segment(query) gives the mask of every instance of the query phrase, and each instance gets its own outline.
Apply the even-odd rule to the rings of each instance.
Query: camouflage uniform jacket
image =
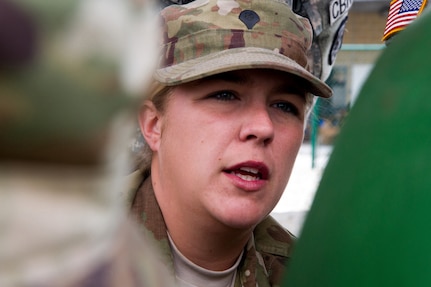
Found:
[[[285,229],[270,216],[269,216],[255,228],[254,235],[246,247],[235,281],[235,287],[255,287],[280,286],[285,265],[290,257],[295,237]],[[173,273],[173,261],[167,234],[167,229],[159,206],[156,200],[150,178],[151,177],[143,178],[139,172],[135,172],[134,176],[135,187],[135,191],[129,195],[129,201],[131,205],[131,215],[140,225],[145,235],[150,238],[154,239],[160,248],[162,259]]]

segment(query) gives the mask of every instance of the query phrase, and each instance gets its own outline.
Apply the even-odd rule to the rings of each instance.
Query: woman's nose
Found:
[[[240,134],[240,139],[243,141],[255,141],[259,144],[266,145],[273,141],[274,135],[274,127],[273,122],[269,114],[268,110],[266,106],[259,106],[255,105],[252,107],[248,108],[241,118],[242,118],[242,124]]]

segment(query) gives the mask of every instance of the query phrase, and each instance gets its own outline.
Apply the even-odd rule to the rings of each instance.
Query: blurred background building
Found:
[[[333,144],[345,117],[351,107],[354,103],[362,85],[380,54],[385,47],[382,38],[387,18],[389,8],[390,0],[354,0],[350,10],[344,35],[342,47],[337,56],[336,61],[330,76],[326,82],[334,89],[334,96],[329,99],[319,99],[315,112],[318,118],[319,124],[318,140],[320,144]]]
[[[344,72],[345,78],[341,77],[338,79],[345,83],[344,98],[344,104],[353,103],[359,91],[362,84],[380,53],[385,46],[382,40],[383,33],[387,18],[390,0],[354,0],[352,7],[349,13],[349,18],[346,27],[342,48],[337,57],[336,64],[338,68],[333,70],[333,75],[338,80],[337,75],[340,71]],[[339,94],[338,86],[334,86],[335,91],[334,100],[334,105],[342,104],[341,96],[341,89]]]
[[[327,82],[335,92],[330,99],[318,99],[310,120],[306,133],[305,141],[299,153],[288,184],[282,197],[272,213],[275,218],[296,235],[300,235],[302,225],[311,206],[322,175],[332,151],[334,143],[346,117],[376,61],[386,46],[382,40],[389,9],[390,0],[354,0],[349,12],[341,49],[337,55],[335,63]]]

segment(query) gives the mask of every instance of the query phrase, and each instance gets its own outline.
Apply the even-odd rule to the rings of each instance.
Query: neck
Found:
[[[175,272],[177,278],[180,286],[205,286],[209,287],[228,286],[232,286],[235,279],[237,269],[242,259],[242,254],[238,257],[235,263],[229,268],[222,271],[213,271],[205,269],[195,264],[186,258],[178,249],[170,236],[169,235],[169,240],[171,247],[173,255]]]
[[[164,200],[158,196],[155,190],[156,197],[159,204],[170,236],[180,252],[188,259],[199,266],[206,269],[214,271],[220,271],[228,269],[233,265],[244,249],[252,234],[253,228],[245,229],[237,229],[224,225],[216,220],[206,217],[196,215],[195,213],[186,211],[182,209],[177,212],[176,208],[168,203],[166,203],[171,201]]]

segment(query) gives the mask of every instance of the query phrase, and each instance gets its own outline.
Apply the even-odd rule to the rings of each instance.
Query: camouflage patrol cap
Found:
[[[307,19],[293,13],[291,9],[284,1],[270,0],[198,0],[185,5],[171,5],[162,10],[161,14],[163,23],[164,39],[161,63],[155,74],[157,80],[169,86],[184,83],[216,74],[235,70],[257,68],[267,68],[283,71],[303,78],[309,85],[309,92],[322,97],[330,97],[332,93],[331,89],[322,81],[307,71],[308,65],[307,53],[312,43],[312,29]]]

